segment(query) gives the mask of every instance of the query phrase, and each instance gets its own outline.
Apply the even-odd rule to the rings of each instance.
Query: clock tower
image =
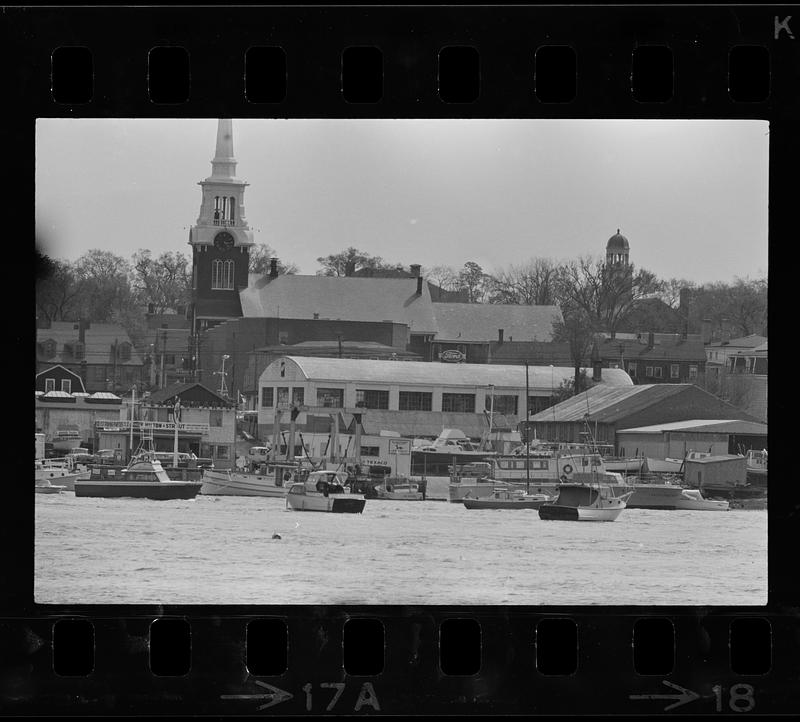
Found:
[[[192,249],[192,332],[196,334],[225,320],[243,316],[238,294],[248,283],[249,250],[253,243],[253,235],[245,218],[244,193],[247,183],[236,178],[235,173],[237,162],[233,155],[232,119],[219,119],[218,124],[215,155],[211,162],[212,174],[200,182],[202,197],[199,215],[195,225],[190,228],[188,241]]]

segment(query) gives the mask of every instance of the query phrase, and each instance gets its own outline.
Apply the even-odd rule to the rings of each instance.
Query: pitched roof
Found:
[[[262,278],[239,293],[244,317],[275,317],[313,319],[317,313],[319,319],[365,321],[393,321],[407,324],[413,333],[435,333],[435,326],[430,295],[427,284],[423,283],[421,296],[416,295],[417,282],[415,278],[377,278],[282,275],[273,280]]]
[[[526,388],[525,366],[519,365],[470,364],[464,363],[457,364],[428,362],[354,359],[324,358],[305,356],[287,356],[282,358],[294,362],[307,378],[342,383],[359,381],[369,383],[392,383],[425,386],[459,386],[486,387],[491,384],[499,388]],[[529,366],[529,389],[551,391],[565,380],[574,378],[574,369],[569,367]],[[634,386],[626,372],[620,369],[604,369],[599,386],[642,388]],[[280,363],[281,359],[276,359],[264,372]]]
[[[338,340],[311,340],[288,345],[276,345],[266,346],[254,349],[253,353],[264,352],[277,353],[283,355],[306,354],[302,352],[323,354],[330,353],[335,355],[338,351],[339,345]],[[395,356],[397,357],[419,359],[419,355],[401,348],[391,346],[372,341],[342,341],[341,346],[343,353],[352,354]]]
[[[514,339],[518,341],[551,341],[553,322],[562,320],[561,310],[556,306],[496,304],[436,303],[433,308],[437,331],[437,340],[467,342],[485,342],[498,339],[498,330],[503,328],[505,340]]]
[[[742,411],[693,384],[675,384],[663,383],[625,387],[614,387],[606,385],[598,385],[531,417],[531,421],[548,422],[571,422],[582,421],[588,416],[588,420],[604,423],[613,423],[645,409],[655,406],[669,398],[688,393],[708,399],[717,409],[740,414],[755,422],[755,417]],[[607,370],[603,370],[604,377]],[[695,402],[693,406],[697,411]]]
[[[625,361],[650,360],[671,360],[704,361],[706,357],[704,344],[699,334],[690,334],[685,339],[679,334],[653,333],[654,346],[650,348],[648,344],[649,335],[647,333],[639,334],[617,334],[613,340],[609,337],[604,337],[599,344],[600,355],[604,359],[619,360],[621,354]]]
[[[582,421],[588,413],[590,421],[612,422],[620,418],[624,418],[657,402],[685,391],[692,384],[653,384],[624,387],[614,387],[606,385],[598,385],[531,417],[531,421],[546,421],[567,422]],[[608,370],[604,370],[604,377]]]
[[[734,347],[755,348],[761,345],[767,341],[767,337],[762,336],[755,334],[751,334],[746,336],[728,340],[729,341],[717,341],[707,344],[712,347],[719,347],[723,346]]]
[[[180,396],[188,390],[198,387],[204,392],[216,398],[225,405],[229,405],[230,402],[213,390],[198,382],[192,382],[184,383],[178,382],[152,392],[147,399],[148,403],[155,404],[162,404],[166,401],[176,396]]]
[[[765,435],[769,432],[767,424],[742,420],[725,420],[696,419],[618,430],[617,433],[631,433],[658,434],[669,431],[678,431],[689,430],[701,433],[724,433],[746,435]]]

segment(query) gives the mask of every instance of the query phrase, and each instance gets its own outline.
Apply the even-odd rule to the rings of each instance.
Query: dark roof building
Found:
[[[647,384],[624,387],[598,385],[531,417],[537,437],[554,441],[583,441],[589,432],[597,443],[616,444],[616,430],[694,419],[725,419],[758,422],[758,419],[692,384]]]

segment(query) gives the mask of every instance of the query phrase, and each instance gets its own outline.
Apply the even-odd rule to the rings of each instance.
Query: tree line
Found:
[[[488,272],[471,259],[459,267],[437,265],[421,268],[422,277],[466,303],[554,305],[561,309],[563,320],[554,327],[554,340],[568,342],[575,358],[586,358],[594,334],[646,331],[677,333],[700,333],[706,320],[715,336],[767,335],[767,278],[736,278],[733,283],[698,284],[682,279],[660,279],[650,271],[630,265],[608,265],[603,258],[584,256],[564,261],[537,257]],[[158,314],[187,307],[191,297],[191,259],[177,251],[153,256],[149,250],[139,249],[129,260],[103,249],[92,249],[73,262],[51,258],[37,251],[36,315],[45,321],[80,320],[120,323],[135,342],[143,336],[147,309]],[[351,247],[318,259],[318,275],[334,276],[411,277],[410,268]],[[277,259],[278,274],[297,274],[297,265],[280,259],[268,244],[250,247],[250,273],[268,274],[272,257]]]

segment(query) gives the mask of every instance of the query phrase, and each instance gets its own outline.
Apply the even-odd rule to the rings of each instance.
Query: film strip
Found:
[[[632,714],[781,715],[799,712],[798,589],[792,556],[796,545],[798,492],[778,443],[779,474],[770,488],[767,604],[748,606],[591,605],[580,598],[581,574],[572,575],[577,601],[568,605],[368,604],[369,594],[351,604],[272,605],[268,589],[259,604],[176,604],[168,596],[158,605],[103,604],[102,592],[79,604],[37,604],[33,588],[45,561],[35,556],[35,499],[25,483],[6,483],[6,549],[0,644],[2,707],[10,715],[389,715],[628,715]],[[28,210],[11,225],[35,238],[35,123],[39,118],[289,118],[744,119],[769,121],[769,238],[773,252],[794,237],[800,119],[800,12],[793,6],[537,6],[448,7],[10,8],[1,18],[6,69],[4,135],[16,169],[14,183]],[[691,549],[663,574],[690,575],[700,549]],[[481,571],[460,559],[466,573],[479,585]],[[748,586],[751,570],[742,568],[740,583]],[[620,554],[618,574],[625,575],[625,555]],[[772,406],[783,410],[784,394]]]

